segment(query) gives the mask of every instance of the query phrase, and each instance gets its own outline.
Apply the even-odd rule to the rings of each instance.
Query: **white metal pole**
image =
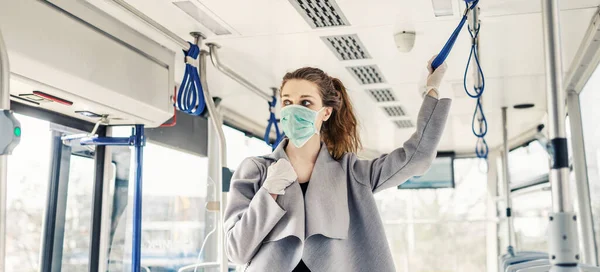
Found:
[[[569,212],[573,211],[571,202],[569,198],[569,168],[565,121],[566,116],[565,111],[565,97],[562,85],[562,66],[560,36],[560,30],[558,4],[558,0],[543,0],[543,23],[545,42],[546,64],[546,80],[548,111],[548,128],[549,136],[554,152],[552,160],[551,176],[550,179],[552,183],[553,212]]]
[[[489,164],[488,168],[487,179],[486,215],[486,248],[487,256],[486,260],[487,272],[498,272],[498,260],[499,252],[498,248],[497,215],[498,207],[496,199],[498,192],[498,173],[497,164],[495,163],[500,156],[500,152],[495,150],[489,154],[488,159]]]
[[[575,271],[580,258],[578,249],[577,226],[577,218],[572,208],[569,186],[569,164],[565,122],[565,92],[563,88],[562,74],[563,70],[562,66],[561,51],[559,5],[557,0],[542,0],[542,12],[545,52],[545,58],[548,119],[548,130],[551,148],[551,160],[550,180],[551,184],[553,212],[549,217],[549,255],[552,266],[551,271]]]
[[[223,227],[224,211],[226,204],[226,194],[223,190],[223,181],[222,170],[227,164],[226,140],[222,126],[223,122],[220,114],[214,104],[213,99],[209,92],[208,85],[206,81],[206,66],[207,62],[206,58],[210,54],[206,51],[202,50],[199,57],[200,78],[206,104],[209,114],[209,119],[218,137],[219,149],[218,157],[219,159],[215,165],[217,169],[217,180],[215,180],[216,186],[218,187],[219,211],[217,230],[218,244],[218,258],[217,262],[220,264],[219,269],[220,272],[228,272],[228,259],[226,254],[224,245],[225,239],[225,235]]]
[[[205,231],[205,239],[209,239],[206,243],[204,251],[204,255],[205,257],[204,262],[214,261],[216,263],[219,259],[219,246],[220,240],[218,240],[218,234],[220,223],[219,224],[220,201],[220,185],[216,182],[222,170],[217,168],[219,163],[220,158],[218,157],[219,151],[219,142],[217,133],[213,125],[209,122],[207,125],[207,136],[208,176],[213,183],[213,187],[207,187],[213,189],[206,193],[214,195],[206,200],[210,201],[207,203],[207,210],[205,214],[207,219],[205,224],[207,227]],[[209,224],[214,224],[208,228]],[[211,232],[214,228],[215,232]],[[211,233],[210,237],[207,233]],[[218,265],[214,267],[219,267]]]
[[[210,49],[210,54],[211,60],[214,66],[220,71],[240,84],[256,94],[257,95],[267,101],[272,101],[271,95],[264,92],[258,87],[241,76],[230,68],[226,66],[221,63],[217,52],[220,47],[217,43],[207,43],[207,45]]]
[[[511,181],[509,167],[509,160],[508,158],[509,154],[508,137],[507,114],[507,107],[502,107],[503,140],[502,158],[503,160],[502,168],[503,174],[503,182],[505,197],[506,206],[505,215],[507,219],[507,225],[508,245],[507,250],[509,254],[514,255],[514,249],[513,245],[514,235],[514,226],[512,214],[512,204],[510,194],[510,185]]]
[[[581,259],[582,263],[590,265],[597,266],[598,264],[593,224],[587,167],[585,152],[582,118],[580,108],[579,94],[573,91],[569,91],[567,97],[567,102],[570,122],[571,140],[573,155],[573,166],[576,180],[575,183],[577,195],[575,204],[577,209],[579,220],[577,220],[580,249],[582,250]]]

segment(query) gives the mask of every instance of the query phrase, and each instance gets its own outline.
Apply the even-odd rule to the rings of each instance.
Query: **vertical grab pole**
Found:
[[[510,184],[511,180],[510,175],[508,154],[509,156],[508,136],[507,113],[507,107],[502,107],[502,113],[503,135],[503,148],[502,152],[503,168],[502,167],[503,184],[505,193],[506,211],[507,223],[508,245],[507,250],[509,255],[514,256],[515,251],[513,246],[514,232],[514,224],[512,214],[512,204],[510,194]]]
[[[578,221],[578,227],[580,247],[583,250],[582,255],[582,263],[595,266],[598,265],[592,215],[588,176],[584,142],[582,118],[581,114],[579,94],[574,91],[569,91],[567,97],[568,112],[570,119],[571,141],[573,153],[573,167],[575,172],[577,197],[576,202],[579,220]]]
[[[6,253],[5,249],[6,243],[6,232],[7,200],[7,155],[0,155],[0,271],[5,271],[5,257]],[[9,83],[9,77],[10,75],[8,55],[1,31],[0,32],[0,110],[10,108]]]
[[[132,249],[132,267],[131,271],[136,272],[140,272],[141,262],[141,241],[142,209],[142,177],[143,155],[143,147],[145,144],[144,129],[144,125],[135,125],[134,131],[135,135],[134,145],[135,147],[135,172],[133,210],[133,226]]]
[[[553,212],[568,212],[572,211],[572,207],[569,197],[568,183],[569,177],[568,153],[566,136],[565,119],[565,98],[562,86],[562,68],[558,4],[556,0],[543,0],[542,5],[543,9],[542,13],[544,22],[543,26],[544,30],[546,62],[546,79],[548,111],[549,136],[553,150],[551,175],[553,208]]]
[[[218,245],[217,243],[219,270],[221,272],[228,272],[228,261],[224,246],[225,240],[225,235],[223,227],[224,215],[224,209],[226,205],[226,195],[224,191],[223,177],[222,173],[227,161],[226,154],[226,140],[222,126],[223,124],[222,118],[214,103],[212,96],[211,97],[206,79],[206,59],[209,52],[202,49],[199,58],[199,68],[200,78],[207,109],[209,114],[209,118],[214,129],[217,133],[219,145],[218,160],[216,164],[217,170],[217,179],[215,182],[218,188],[219,210],[217,229]],[[200,38],[202,35],[199,33],[192,33],[196,38],[196,42],[200,47],[201,43]]]
[[[487,176],[487,185],[486,218],[496,218],[498,211],[498,201],[495,200],[498,195],[499,181],[498,177],[500,169],[498,169],[496,161],[501,157],[501,153],[499,151],[495,150],[489,154],[488,159],[490,161]],[[487,272],[499,272],[499,260],[498,256],[500,256],[498,244],[498,225],[496,220],[488,220],[486,224],[486,245],[487,259],[486,264],[487,268]]]
[[[565,91],[563,90],[562,73],[563,72],[561,55],[560,24],[558,0],[542,0],[542,12],[546,66],[546,78],[549,137],[551,142],[551,163],[550,178],[552,194],[552,201],[553,211],[549,217],[549,256],[552,267],[550,271],[577,271],[577,266],[580,258],[578,245],[576,216],[572,208],[569,186],[569,164],[565,122]]]

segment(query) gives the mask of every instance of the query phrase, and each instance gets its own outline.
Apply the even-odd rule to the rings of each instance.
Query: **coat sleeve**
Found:
[[[251,158],[244,160],[232,178],[230,189],[228,196],[228,203],[225,211],[223,228],[224,227],[226,242],[225,248],[229,258],[233,263],[242,264],[248,263],[259,249],[264,239],[284,215],[286,213],[271,196],[266,189],[262,188],[260,184],[262,175],[261,170],[256,162]]]
[[[373,193],[389,188],[398,186],[413,176],[418,176],[423,174],[428,170],[437,154],[437,148],[441,138],[447,119],[451,103],[451,99],[444,99],[438,100],[427,95],[422,105],[417,120],[415,133],[399,148],[390,153],[373,160],[361,160],[357,158],[355,154],[350,154],[348,168],[355,181],[370,187]]]

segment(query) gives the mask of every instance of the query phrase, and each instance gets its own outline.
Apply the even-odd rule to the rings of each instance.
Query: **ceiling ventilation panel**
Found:
[[[309,24],[313,28],[333,27],[340,26],[347,26],[351,24],[347,20],[334,0],[289,0],[290,2],[300,14]]]
[[[203,25],[216,35],[227,35],[231,34],[231,32],[212,18],[206,13],[195,5],[195,4],[190,1],[176,1],[172,3],[191,17],[198,22]]]
[[[374,100],[378,103],[392,102],[396,101],[396,99],[391,89],[369,89],[367,91]]]
[[[321,38],[326,44],[333,52],[337,56],[340,61],[349,60],[370,59],[371,57],[357,35],[353,33],[352,35],[348,35],[326,36]]]
[[[406,115],[406,111],[400,106],[385,106],[387,107],[383,107],[383,109],[388,116],[389,117],[405,117]]]
[[[369,84],[385,83],[385,80],[379,68],[375,65],[368,65],[366,66],[360,66],[346,67],[350,72],[360,84],[364,85]]]
[[[411,120],[397,120],[393,122],[398,128],[403,129],[409,128],[413,128],[414,126]]]

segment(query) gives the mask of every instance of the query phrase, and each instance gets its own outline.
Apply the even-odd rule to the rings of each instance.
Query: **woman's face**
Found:
[[[320,130],[322,123],[328,120],[332,112],[332,107],[326,107],[322,110],[323,106],[321,94],[317,85],[314,83],[307,80],[297,79],[292,79],[285,83],[281,91],[282,108],[291,105],[297,105],[309,108],[314,111],[320,111],[317,117],[315,126]]]

